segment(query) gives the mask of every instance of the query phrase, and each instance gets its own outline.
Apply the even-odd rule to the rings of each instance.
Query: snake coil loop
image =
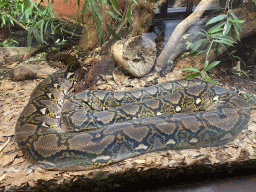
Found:
[[[197,80],[180,80],[164,83],[138,90],[118,92],[111,92],[99,90],[90,90],[79,93],[69,98],[65,97],[74,84],[79,66],[72,65],[63,70],[57,71],[42,81],[34,90],[28,103],[24,109],[17,123],[15,131],[17,143],[29,161],[36,163],[48,169],[67,170],[81,170],[94,168],[141,154],[157,150],[189,148],[211,146],[223,144],[235,138],[247,125],[250,115],[249,104],[235,93],[227,89],[212,85],[208,82]]]

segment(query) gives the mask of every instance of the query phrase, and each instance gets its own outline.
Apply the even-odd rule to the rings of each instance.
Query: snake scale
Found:
[[[69,96],[78,75],[79,64],[70,64],[65,68],[54,73],[45,79],[35,88],[16,125],[15,134],[18,145],[28,160],[50,170],[77,170],[92,169],[145,153],[158,150],[190,148],[220,145],[234,139],[247,125],[250,115],[248,104],[244,99],[232,91],[201,80],[178,80],[155,85],[138,90],[114,92],[99,90],[89,90]]]

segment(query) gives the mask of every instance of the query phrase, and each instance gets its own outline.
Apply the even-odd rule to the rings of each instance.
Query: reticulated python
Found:
[[[236,137],[247,124],[250,114],[248,103],[243,99],[230,90],[213,85],[208,82],[197,80],[180,80],[164,83],[138,90],[122,92],[111,92],[99,90],[90,90],[79,93],[70,98],[66,98],[76,80],[78,65],[69,65],[65,70],[61,70],[54,73],[40,83],[33,92],[17,123],[15,132],[18,145],[29,161],[39,164],[48,169],[73,170],[89,169],[115,162],[147,152],[158,150],[212,146],[224,144]]]

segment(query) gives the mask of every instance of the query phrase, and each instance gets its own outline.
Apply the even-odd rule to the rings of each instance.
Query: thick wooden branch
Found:
[[[157,58],[155,67],[155,71],[158,72],[162,71],[166,66],[167,63],[169,59],[169,56],[175,48],[177,44],[182,36],[186,31],[189,27],[192,22],[196,19],[200,18],[209,5],[214,1],[212,0],[202,0],[197,7],[194,12],[178,25],[172,34],[167,43],[165,47],[159,57]]]

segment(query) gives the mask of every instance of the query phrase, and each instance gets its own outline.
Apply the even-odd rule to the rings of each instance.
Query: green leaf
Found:
[[[117,19],[119,18],[111,11],[107,11],[107,12],[112,18]]]
[[[56,25],[56,26],[52,28],[51,33],[54,34],[58,29],[59,27],[60,29],[61,24],[60,24]]]
[[[196,45],[194,44],[192,45],[193,47],[191,51],[191,53],[193,53],[197,51],[198,49],[202,44],[203,43],[197,43]]]
[[[208,40],[206,39],[201,39],[199,40],[192,45],[193,47],[194,45],[197,46],[197,44],[204,44],[208,42]]]
[[[184,68],[186,69],[182,69],[182,71],[193,71],[201,74],[201,71],[197,70],[199,69],[193,68]]]
[[[8,5],[8,3],[7,2],[2,4],[1,3],[0,8],[6,6],[4,5]]]
[[[98,35],[101,41],[104,42],[105,41],[104,38],[104,34],[102,29],[101,22],[99,19],[96,19],[96,22]]]
[[[236,26],[235,25],[235,30],[237,37],[238,40],[241,41],[240,34]]]
[[[30,4],[29,0],[23,0],[24,4],[24,7],[25,9],[29,7],[30,5]]]
[[[221,22],[217,24],[210,28],[207,32],[210,33],[215,33],[221,31],[223,31],[223,28],[220,28],[226,24],[226,22],[224,21],[222,22]]]
[[[131,7],[132,3],[130,3],[129,6],[127,18],[129,23],[131,22],[131,10],[132,12]]]
[[[210,36],[212,37],[212,35],[217,35],[215,34],[220,35],[221,34],[222,35],[224,30],[224,26],[223,28],[218,28],[212,27],[214,28],[209,29],[209,31],[208,31]]]
[[[209,36],[205,33],[201,32],[191,32],[191,34],[196,34],[201,35],[206,37]]]
[[[235,28],[238,32],[242,33],[243,31],[243,25],[239,23],[234,23]]]
[[[232,9],[229,9],[229,12],[234,20],[239,20],[239,19],[235,14]]]
[[[18,42],[12,39],[6,39],[5,41],[4,39],[3,46],[6,47],[16,47],[20,44]]]
[[[215,61],[210,64],[205,68],[204,67],[204,71],[207,71],[219,64],[221,61]]]
[[[229,53],[233,54],[237,52],[236,50],[233,50]]]
[[[44,20],[39,21],[41,22],[40,30],[41,42],[43,45],[44,40],[43,36],[44,38],[43,28],[44,30]]]
[[[208,77],[203,77],[204,79],[210,82],[215,85],[218,84],[212,80]]]
[[[237,23],[242,23],[246,21],[242,20],[229,20],[232,22]]]
[[[47,21],[46,22],[44,26],[45,30],[44,31],[45,34],[47,32],[48,24],[49,24],[49,20]]]
[[[33,32],[34,36],[38,42],[41,42],[41,38],[40,33],[36,25],[33,29]]]
[[[97,0],[91,0],[91,2],[93,9],[95,12],[100,21],[102,21],[102,13],[100,8],[97,2],[95,1]]]
[[[209,63],[209,62],[210,61],[206,60],[204,65],[204,69],[207,68],[207,67]]]
[[[31,29],[28,31],[27,40],[27,45],[30,47],[32,43],[33,33],[32,35],[33,31]]]
[[[223,35],[227,35],[230,31],[231,27],[231,23],[228,21],[227,21],[224,27],[224,31]]]
[[[207,43],[207,39],[201,39],[193,44],[192,45],[192,51],[191,49],[192,53],[196,51],[203,43]]]
[[[217,51],[219,54],[220,55],[224,52],[222,50],[218,45],[217,50]],[[225,49],[226,51],[226,48]]]
[[[53,8],[53,7],[52,3],[50,3],[48,4],[48,8],[51,12]]]
[[[206,52],[202,50],[203,51],[198,52],[196,55],[196,56],[201,55],[199,54]]]
[[[107,23],[106,26],[109,32],[115,39],[120,40],[121,40],[121,39],[117,33],[116,34],[115,30],[113,30]]]
[[[245,71],[241,70],[241,71],[246,77],[250,77],[249,76]]]
[[[226,18],[228,16],[226,14],[222,14],[220,15],[219,15],[209,20],[206,25],[212,24],[222,20]]]
[[[233,43],[228,42],[230,41],[222,40],[213,40],[213,42],[217,43],[221,43],[225,44],[229,46],[234,46]]]
[[[212,38],[213,36],[215,40],[216,39],[217,41],[217,39],[230,42],[231,43],[235,43],[236,42],[233,38],[233,37],[221,35],[213,35]]]
[[[84,5],[83,5],[81,17],[82,19],[83,24],[84,22],[84,20],[86,11],[88,11],[87,8],[88,4],[88,1],[85,1]]]
[[[187,79],[191,79],[201,75],[201,73],[194,73],[196,74],[191,74],[186,76]]]
[[[245,67],[246,65],[246,64],[240,57],[233,55],[232,54],[233,58],[236,58],[240,60],[244,65]]]
[[[31,5],[31,7],[34,7],[37,11],[38,13],[42,13],[42,12],[36,5],[33,1],[30,1]]]
[[[243,27],[241,23],[234,22],[234,26],[238,29],[241,34],[243,30]],[[229,11],[231,15],[233,18],[233,20],[239,20],[239,19],[234,13],[232,9],[229,10]]]
[[[25,18],[29,23],[30,19],[29,20],[30,13],[28,11],[30,10],[26,11],[24,17],[25,15]]]
[[[139,6],[136,0],[133,0],[134,3],[138,6]]]
[[[118,0],[112,0],[112,5],[115,11],[118,15],[122,16],[120,12],[119,11],[119,7]]]
[[[123,19],[122,18],[118,18],[112,11],[107,11],[108,14],[113,18],[117,20],[123,21]]]
[[[94,12],[92,10],[91,12],[92,8],[90,2],[89,5],[90,9],[91,15],[96,22],[97,29],[97,33],[100,40],[103,42],[105,41],[104,36],[104,35],[102,28],[102,24],[101,26],[102,22],[102,21],[92,13]]]

